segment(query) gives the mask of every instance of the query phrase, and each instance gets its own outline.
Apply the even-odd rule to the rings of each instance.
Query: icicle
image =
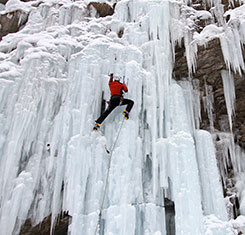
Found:
[[[234,173],[238,173],[240,171],[239,158],[240,157],[236,156],[236,151],[234,142],[234,138],[232,133],[223,133],[221,132],[217,134],[219,140],[217,142],[217,156],[219,167],[220,171],[221,169],[221,174],[224,185],[225,183],[225,177],[229,170],[233,168],[234,169]]]
[[[195,129],[199,129],[201,115],[200,110],[200,100],[199,81],[194,79],[193,84],[188,81],[184,81],[178,82],[181,86],[183,89],[184,93],[185,103],[187,110],[189,122],[193,132]]]
[[[235,116],[235,110],[234,106],[235,102],[235,92],[234,79],[232,75],[229,71],[223,70],[222,69],[221,74],[223,83],[225,100],[226,104],[227,111],[229,122],[230,129],[232,132],[232,118],[234,114]]]
[[[206,110],[208,116],[210,128],[211,131],[214,131],[214,125],[213,108],[214,99],[213,94],[213,90],[212,86],[207,85],[206,80],[207,79],[204,79],[205,83],[205,96],[203,96],[203,100],[204,110]]]
[[[200,87],[200,80],[196,79],[194,79],[193,81],[192,79],[193,89],[192,94],[193,100],[192,100],[194,108],[194,112],[195,124],[196,129],[198,129],[200,128],[201,112],[201,108]]]
[[[244,150],[238,145],[235,145],[235,154],[237,161],[237,168],[235,174],[236,174],[240,172],[245,172],[245,154]]]
[[[224,33],[220,35],[220,39],[222,51],[223,53],[224,59],[228,68],[231,69],[231,68],[236,72],[238,72],[241,76],[242,72],[240,71],[245,69],[245,67],[242,54],[241,40],[240,35],[237,28],[225,27],[224,29]]]

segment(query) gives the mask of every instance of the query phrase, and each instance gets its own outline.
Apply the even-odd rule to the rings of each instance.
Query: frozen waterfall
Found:
[[[111,148],[121,122],[123,107],[117,107],[102,124],[101,133],[93,133],[92,129],[95,119],[100,115],[102,94],[109,100],[108,77],[109,73],[125,76],[129,90],[128,97],[136,102],[128,120],[124,122],[117,144],[113,153],[105,204],[98,234],[103,235],[166,235],[165,199],[173,201],[175,212],[175,230],[177,235],[232,235],[237,233],[229,224],[215,154],[215,148],[210,133],[199,129],[200,104],[196,97],[196,91],[190,82],[178,83],[172,80],[173,52],[173,38],[178,40],[178,32],[170,28],[174,5],[167,1],[123,0],[117,2],[114,15],[96,19],[87,7],[87,1],[51,0],[43,0],[37,8],[28,3],[23,3],[30,11],[28,23],[20,32],[4,37],[0,44],[0,118],[0,235],[18,234],[25,220],[30,218],[35,226],[51,213],[53,224],[61,211],[68,211],[71,218],[69,229],[69,235],[94,234],[108,169],[109,157],[104,148],[105,145]],[[11,1],[14,8],[19,1]],[[123,37],[118,37],[119,31],[123,31]]]

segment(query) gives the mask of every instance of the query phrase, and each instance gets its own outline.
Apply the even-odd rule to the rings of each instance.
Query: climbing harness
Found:
[[[119,130],[115,140],[112,147],[111,151],[110,151],[106,148],[107,153],[110,154],[110,158],[109,163],[107,174],[105,186],[104,191],[103,198],[100,209],[98,220],[95,231],[94,235],[96,235],[101,219],[102,215],[102,212],[104,205],[105,198],[108,184],[110,169],[111,165],[112,155],[116,145],[119,138],[120,133],[125,119],[123,119],[119,128]]]

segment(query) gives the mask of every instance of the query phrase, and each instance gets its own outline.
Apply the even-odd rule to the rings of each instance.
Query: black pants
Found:
[[[135,102],[129,99],[125,99],[123,98],[121,102],[121,96],[117,95],[115,95],[111,97],[110,102],[108,107],[102,114],[95,122],[101,124],[105,119],[114,109],[115,108],[120,105],[124,105],[128,104],[127,105],[126,109],[129,113],[132,108]]]

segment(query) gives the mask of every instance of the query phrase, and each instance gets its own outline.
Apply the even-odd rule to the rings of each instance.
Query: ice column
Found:
[[[167,172],[169,180],[170,199],[174,201],[175,205],[175,216],[176,234],[203,234],[204,230],[203,223],[203,214],[201,204],[201,195],[195,147],[192,135],[193,127],[187,114],[187,103],[188,99],[185,99],[184,92],[178,84],[171,85],[170,110],[169,116],[171,117],[171,131],[169,136],[165,139],[165,143],[163,153],[167,155]]]
[[[196,132],[195,136],[196,144],[196,148],[200,180],[202,195],[202,204],[205,215],[209,215],[212,214],[216,215],[220,219],[226,221],[228,218],[224,199],[222,190],[220,177],[217,165],[215,149],[213,142],[212,137],[207,131],[200,130]]]
[[[213,95],[213,91],[212,86],[207,85],[206,80],[205,81],[205,96],[203,96],[203,101],[204,109],[206,110],[208,117],[211,131],[215,130],[214,129],[214,123],[213,106],[214,99]]]
[[[235,113],[235,107],[234,109],[235,99],[235,92],[234,79],[230,71],[222,70],[221,73],[223,83],[225,100],[226,104],[227,111],[229,122],[230,129],[232,132],[232,117]]]

